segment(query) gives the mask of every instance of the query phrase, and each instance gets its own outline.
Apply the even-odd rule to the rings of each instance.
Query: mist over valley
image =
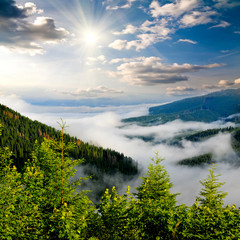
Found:
[[[164,164],[169,172],[175,193],[182,193],[177,197],[178,203],[192,204],[198,195],[201,188],[200,180],[205,179],[212,164],[201,164],[193,166],[185,165],[178,165],[179,161],[196,157],[206,154],[211,154],[211,159],[217,166],[217,173],[221,174],[220,181],[227,182],[221,189],[229,193],[225,200],[225,204],[238,204],[240,196],[238,189],[240,159],[238,151],[233,146],[233,138],[234,132],[238,130],[239,125],[236,121],[237,114],[223,118],[219,120],[211,122],[184,121],[179,119],[156,125],[142,125],[135,122],[125,122],[126,117],[140,116],[148,112],[149,105],[145,105],[113,107],[98,109],[96,113],[94,109],[88,108],[89,111],[83,111],[83,107],[75,108],[51,107],[37,108],[23,100],[14,97],[14,107],[8,99],[4,99],[5,103],[13,107],[18,111],[32,119],[37,120],[51,126],[58,128],[57,120],[61,117],[66,121],[68,126],[67,131],[70,135],[94,145],[112,149],[121,153],[137,161],[139,170],[139,175],[134,177],[127,177],[118,172],[115,175],[103,174],[96,169],[92,168],[88,165],[84,167],[85,169],[80,168],[76,177],[96,172],[102,176],[101,183],[105,186],[117,185],[118,190],[122,193],[126,192],[126,188],[129,184],[133,190],[140,183],[139,176],[144,175],[150,162],[150,158],[154,157],[156,150],[161,157],[165,159]],[[208,132],[209,129],[234,129],[230,131],[220,131],[215,134],[201,138],[197,141],[189,140],[189,136],[193,136],[194,134]],[[84,188],[95,191],[96,188],[102,188],[95,183],[90,181],[84,185]]]

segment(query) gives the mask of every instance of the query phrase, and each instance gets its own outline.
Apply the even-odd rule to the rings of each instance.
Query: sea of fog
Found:
[[[139,163],[139,165],[143,170],[142,174],[146,172],[148,164],[151,162],[150,158],[154,157],[156,151],[165,159],[163,163],[168,171],[173,185],[173,192],[177,193],[181,193],[177,198],[179,203],[192,204],[199,193],[201,188],[200,180],[206,179],[208,172],[208,168],[176,166],[176,161],[206,153],[212,152],[214,157],[218,162],[217,173],[221,175],[219,180],[226,183],[221,190],[229,193],[225,200],[225,204],[235,204],[239,207],[240,191],[239,183],[240,179],[239,169],[230,163],[238,158],[231,146],[230,139],[230,134],[219,134],[205,141],[198,143],[187,141],[182,141],[182,147],[169,145],[167,143],[169,139],[190,130],[205,130],[213,128],[221,128],[231,126],[236,126],[232,123],[224,123],[219,121],[210,123],[190,122],[185,122],[178,120],[173,121],[162,125],[145,127],[134,124],[125,124],[121,122],[122,118],[144,115],[148,112],[148,105],[98,107],[94,108],[90,107],[62,107],[34,106],[15,96],[11,96],[6,99],[0,99],[2,103],[30,118],[52,126],[58,128],[57,122],[61,118],[66,121],[68,126],[67,131],[70,135],[75,136],[84,141],[106,148],[110,148],[122,153],[127,156],[131,157]],[[130,182],[121,182],[119,178],[119,182],[122,187],[120,192],[124,193],[128,184],[134,189],[140,180],[133,180]],[[141,139],[142,136],[154,136],[154,142],[146,142]],[[222,159],[230,161],[221,162]]]

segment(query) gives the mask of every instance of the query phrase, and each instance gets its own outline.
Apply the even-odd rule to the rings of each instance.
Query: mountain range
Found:
[[[140,125],[146,126],[157,125],[161,124],[178,119],[185,121],[214,122],[221,119],[225,119],[227,121],[232,121],[239,122],[239,118],[237,115],[232,117],[232,119],[228,118],[229,116],[240,113],[240,89],[230,89],[224,90],[218,92],[214,92],[206,95],[196,97],[186,98],[181,100],[166,104],[149,108],[149,114],[145,116],[130,118],[122,120],[127,123],[136,123]]]

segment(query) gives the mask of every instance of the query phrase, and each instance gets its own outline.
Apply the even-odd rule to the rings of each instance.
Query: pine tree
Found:
[[[230,207],[230,206],[223,207],[224,199],[227,194],[221,191],[220,188],[224,183],[218,181],[218,177],[221,176],[215,174],[216,167],[214,164],[209,171],[208,177],[204,181],[200,181],[204,188],[200,192],[200,196],[197,198],[195,203],[191,206],[183,223],[182,237],[185,239],[204,239],[208,240],[213,239],[239,239],[240,233],[240,223],[239,210],[235,210],[235,206]]]
[[[112,240],[129,239],[134,239],[132,240],[138,239],[135,233],[135,230],[131,220],[132,215],[131,212],[132,211],[131,206],[135,201],[130,192],[130,187],[128,187],[126,193],[121,196],[117,193],[116,187],[113,187],[111,192],[111,194],[107,188],[100,202],[97,206],[98,206],[98,211],[95,215],[93,223],[91,227],[91,231],[95,237],[97,237],[100,239]]]
[[[44,222],[44,234],[45,238],[50,237],[50,238],[57,237],[60,239],[84,239],[87,223],[86,217],[87,218],[92,208],[90,204],[90,201],[84,192],[78,192],[76,188],[77,185],[81,185],[83,178],[79,178],[76,182],[70,182],[70,180],[74,175],[76,171],[73,166],[80,164],[83,160],[74,160],[67,156],[67,151],[73,148],[73,143],[65,144],[63,140],[63,134],[65,127],[65,123],[62,126],[62,132],[61,141],[57,142],[53,140],[46,140],[40,145],[36,144],[34,150],[32,157],[32,161],[27,162],[25,175],[24,179],[25,191],[35,191],[34,195],[38,198],[34,199],[38,202],[38,206],[42,214],[41,216]],[[39,189],[39,181],[34,181],[34,178],[31,179],[27,176],[36,172],[41,172],[42,176],[42,185]]]
[[[0,179],[0,229],[1,239],[85,239],[87,228],[87,220],[93,208],[90,201],[84,192],[78,192],[75,186],[81,184],[81,178],[74,182],[69,181],[75,173],[74,166],[82,161],[80,160],[74,160],[67,156],[67,150],[72,148],[72,143],[64,145],[63,138],[61,142],[46,139],[40,144],[36,143],[32,155],[32,159],[26,162],[24,174],[18,173],[11,159],[11,153],[6,149],[0,149],[0,166],[1,170]]]
[[[200,191],[200,196],[197,200],[202,204],[200,205],[210,208],[214,208],[214,209],[222,207],[224,198],[226,197],[227,193],[223,193],[223,192],[219,190],[222,185],[224,185],[224,183],[218,181],[219,179],[217,178],[221,175],[217,175],[215,174],[216,166],[213,164],[211,169],[209,169],[209,174],[207,178],[203,181],[200,181],[204,188]]]
[[[134,207],[136,212],[135,218],[136,218],[135,222],[136,226],[135,227],[139,229],[140,234],[139,239],[172,239],[173,237],[174,229],[178,221],[175,214],[176,210],[176,194],[172,194],[170,190],[172,186],[169,175],[164,166],[161,164],[163,160],[158,155],[156,152],[156,158],[151,160],[156,165],[150,164],[146,176],[141,178],[143,181],[141,185],[137,189],[138,191],[136,195],[138,199]]]

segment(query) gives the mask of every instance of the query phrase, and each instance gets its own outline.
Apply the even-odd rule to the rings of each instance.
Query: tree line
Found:
[[[18,113],[0,104],[0,121],[4,126],[4,127],[0,141],[0,147],[8,147],[13,154],[12,157],[15,165],[19,171],[22,171],[26,160],[29,159],[34,148],[34,144],[36,140],[40,144],[46,139],[54,139],[57,141],[61,140],[59,131],[37,121],[33,121],[26,117],[22,116]],[[85,160],[84,164],[90,164],[95,166],[103,172],[112,173],[118,171],[127,175],[134,175],[138,173],[138,166],[136,161],[129,157],[127,157],[120,153],[111,149],[107,149],[84,142],[76,138],[64,133],[64,139],[65,143],[70,142],[76,143],[76,147],[70,151],[70,155],[74,158],[84,158]]]
[[[106,191],[99,203],[93,204],[88,198],[85,191],[77,191],[76,187],[82,184],[86,179],[71,180],[76,171],[73,167],[83,161],[79,159],[72,159],[69,155],[72,149],[76,147],[76,143],[64,141],[64,123],[58,140],[44,138],[41,144],[35,144],[31,155],[31,159],[26,161],[22,172],[18,172],[14,164],[9,147],[0,147],[0,233],[1,239],[74,239],[105,240],[130,239],[134,240],[139,239],[184,239],[188,240],[197,239],[239,239],[240,233],[240,209],[233,206],[224,206],[224,198],[227,193],[222,192],[220,188],[224,184],[219,181],[215,172],[216,166],[210,168],[208,177],[201,182],[202,189],[192,206],[178,205],[176,199],[177,194],[171,192],[172,184],[168,173],[162,163],[163,159],[156,154],[148,168],[148,170],[141,183],[136,189],[137,193],[131,194],[129,186],[124,195],[119,195],[115,187]]]
[[[176,164],[181,165],[183,165],[192,167],[195,166],[203,166],[208,165],[214,163],[212,159],[212,155],[211,153],[208,153],[201,155],[190,158],[185,159],[181,160]]]
[[[229,126],[231,127],[222,128],[208,129],[204,131],[200,131],[198,132],[185,137],[186,140],[196,142],[200,141],[204,139],[209,138],[218,134],[219,133],[229,133],[234,132],[240,130],[238,127],[233,127]]]

